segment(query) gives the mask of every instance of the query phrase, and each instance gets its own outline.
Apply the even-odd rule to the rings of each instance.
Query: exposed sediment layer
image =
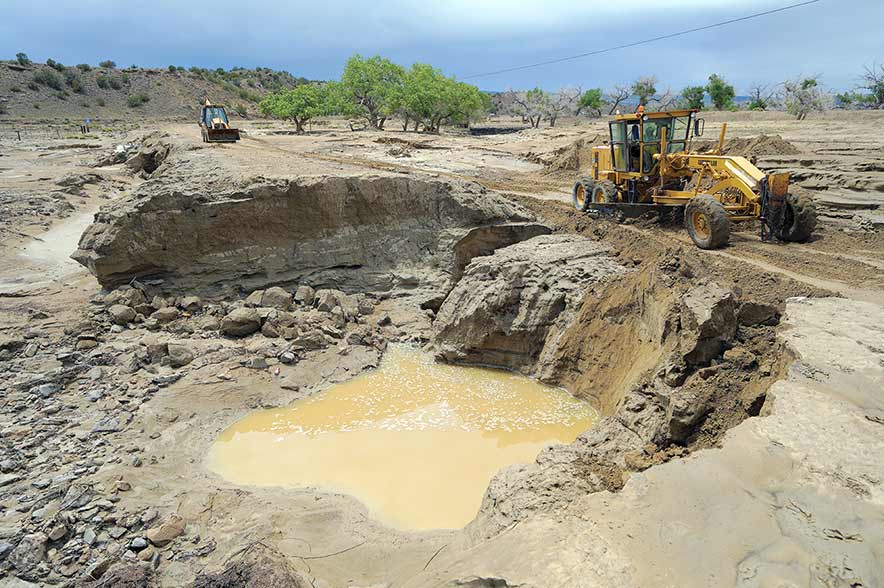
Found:
[[[161,278],[175,287],[204,291],[233,283],[247,290],[271,284],[308,283],[317,287],[345,287],[362,290],[388,290],[397,286],[443,285],[471,248],[455,246],[475,228],[499,225],[515,225],[514,229],[492,236],[507,245],[524,232],[526,236],[549,230],[536,223],[533,214],[476,184],[384,176],[269,179],[259,177],[236,181],[225,187],[220,181],[180,183],[180,170],[174,170],[146,182],[129,197],[103,208],[82,238],[73,258],[89,268],[103,286],[114,286],[142,276]]]

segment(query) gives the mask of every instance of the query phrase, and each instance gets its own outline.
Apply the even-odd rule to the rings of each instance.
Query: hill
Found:
[[[231,70],[171,67],[163,69],[96,67],[87,65],[65,66],[50,60],[48,64],[20,64],[14,61],[0,61],[0,119],[60,119],[82,120],[88,117],[95,120],[137,117],[156,118],[197,117],[203,96],[208,95],[213,102],[223,103],[241,116],[257,115],[257,102],[269,92],[292,87],[310,81],[285,72],[262,68],[253,69],[235,68]]]

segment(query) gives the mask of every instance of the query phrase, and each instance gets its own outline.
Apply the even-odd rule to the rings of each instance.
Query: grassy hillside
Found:
[[[307,82],[286,72],[273,71],[268,68],[249,69],[237,68],[229,71],[197,68],[186,69],[171,66],[165,69],[119,68],[88,66],[65,66],[51,61],[47,64],[22,65],[14,61],[0,61],[0,119],[59,119],[82,120],[88,117],[94,120],[142,117],[150,118],[197,117],[203,96],[208,95],[213,102],[220,102],[241,116],[257,116],[257,102],[269,92]]]

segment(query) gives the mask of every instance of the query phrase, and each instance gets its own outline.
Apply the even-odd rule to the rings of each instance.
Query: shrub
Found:
[[[99,107],[102,107],[106,106],[106,102],[104,98],[102,97],[98,97],[96,101],[96,102]]]
[[[82,94],[85,93],[85,87],[81,79],[72,71],[69,70],[65,72],[65,80],[68,86],[76,93]]]
[[[36,82],[32,81],[28,83],[28,88],[33,91],[37,91],[40,87]]]
[[[110,78],[109,83],[110,87],[115,90],[120,90],[123,86],[123,82],[120,80],[116,78]]]
[[[26,53],[22,52],[16,53],[16,60],[20,66],[27,66],[31,64],[31,61]]]
[[[87,108],[90,106],[90,102],[87,100],[83,100],[80,102],[80,106]]]
[[[107,89],[110,84],[110,78],[105,75],[100,75],[96,77],[96,83],[99,88],[103,89]]]
[[[8,111],[7,107],[5,103],[0,102],[0,115],[7,114]]]
[[[35,103],[33,104],[33,108],[39,110],[41,108],[39,104]]]
[[[88,72],[92,70],[92,69],[91,65],[85,63],[81,63],[76,65],[76,68],[84,72]]]
[[[128,73],[123,73],[120,79],[121,79],[122,83],[128,85],[130,82],[130,77]],[[116,89],[119,89],[119,87],[115,86],[111,85]]]
[[[67,100],[67,99],[69,95],[67,91],[62,90],[55,93],[55,95],[58,99],[63,100]]]
[[[52,71],[43,69],[35,73],[33,79],[38,84],[44,85],[57,90],[61,90],[63,86],[62,81],[58,75]]]
[[[99,67],[107,69],[112,69],[116,68],[116,64],[114,61],[110,60],[106,60],[99,63]]]
[[[239,116],[244,117],[246,116],[247,112],[247,108],[244,104],[240,103],[239,103],[235,105],[235,111]]]
[[[138,93],[140,94],[135,94],[128,97],[127,103],[130,108],[135,108],[139,107],[148,102],[149,102],[150,98],[149,96],[143,93]]]
[[[60,72],[64,72],[67,68],[67,67],[60,63],[52,59],[47,59],[46,65]]]
[[[20,93],[22,92],[22,88],[19,86],[15,85],[10,88],[10,89],[11,92],[16,93]]]

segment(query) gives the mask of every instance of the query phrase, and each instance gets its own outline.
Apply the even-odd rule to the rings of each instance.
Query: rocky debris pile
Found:
[[[132,194],[105,207],[84,234],[73,257],[90,269],[102,285],[112,287],[143,275],[165,279],[167,284],[186,291],[212,293],[236,284],[250,290],[270,284],[311,283],[318,286],[343,287],[359,291],[387,291],[402,284],[399,276],[406,274],[416,277],[416,284],[437,287],[445,281],[453,262],[453,249],[458,240],[475,227],[535,220],[529,211],[473,183],[431,181],[402,177],[344,177],[281,179],[250,178],[246,180],[207,178],[205,173],[180,164],[142,184]]]
[[[53,222],[61,218],[67,218],[76,208],[69,200],[69,195],[61,191],[54,191],[48,192],[42,191],[26,192],[19,190],[13,192],[0,190],[0,208],[3,212],[0,216],[0,237],[4,240],[13,235],[22,236],[21,229],[28,226],[49,229]]]
[[[286,556],[277,550],[262,543],[253,543],[243,550],[234,558],[230,560],[223,570],[213,573],[205,572],[198,575],[190,588],[307,588],[313,585],[312,581],[293,568]]]
[[[607,246],[578,235],[555,234],[538,236],[497,250],[490,255],[473,258],[440,308],[434,323],[433,347],[438,357],[449,362],[497,366],[532,373],[541,361],[541,356],[554,354],[559,334],[570,326],[576,308],[590,288],[603,287],[604,283],[625,273],[626,269],[611,257]]]
[[[174,144],[168,133],[162,132],[153,132],[135,141],[117,145],[110,151],[99,157],[94,163],[95,168],[126,163],[127,168],[134,174],[139,174],[145,179],[151,176],[158,169],[174,150]]]

